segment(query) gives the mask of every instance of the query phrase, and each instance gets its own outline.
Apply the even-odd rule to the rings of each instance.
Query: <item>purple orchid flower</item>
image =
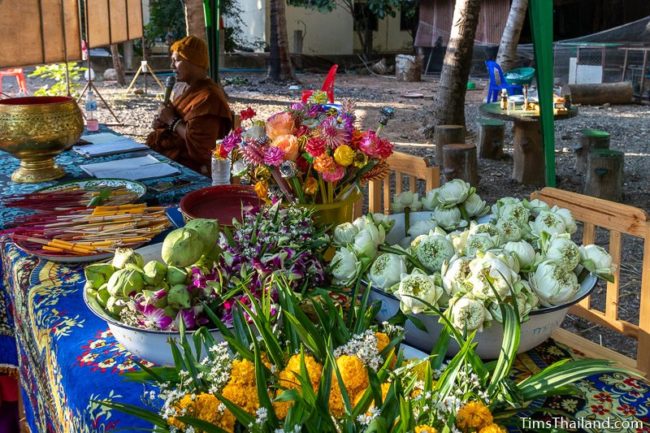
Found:
[[[164,309],[156,307],[152,305],[144,305],[140,303],[136,303],[136,308],[140,313],[143,317],[143,324],[147,327],[154,327],[161,330],[167,330],[171,326],[173,322],[172,318],[165,315]]]

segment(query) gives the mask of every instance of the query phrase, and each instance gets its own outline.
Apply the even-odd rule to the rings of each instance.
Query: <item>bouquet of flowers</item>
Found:
[[[386,216],[367,215],[351,223],[340,225],[334,229],[334,242],[339,247],[330,267],[334,283],[341,286],[349,286],[362,277],[376,287],[399,298],[401,310],[407,314],[417,314],[429,310],[428,305],[444,310],[453,324],[460,329],[480,330],[494,321],[502,321],[500,306],[505,301],[515,301],[523,321],[533,309],[564,304],[574,298],[580,289],[580,278],[589,272],[610,281],[613,273],[611,256],[601,247],[594,245],[579,246],[570,238],[577,228],[569,210],[550,206],[539,200],[527,201],[508,197],[500,199],[492,208],[492,214],[482,218],[482,222],[463,219],[462,214],[475,216],[484,214],[488,207],[479,197],[472,199],[470,186],[462,181],[455,181],[427,193],[428,209],[434,208],[432,217],[411,226],[406,242],[389,245],[384,241],[391,226]],[[404,208],[404,202],[413,210],[422,207],[417,196],[397,196],[393,209]],[[454,211],[453,217],[446,213],[450,208]]]
[[[259,196],[266,200],[281,200],[292,203],[307,204],[333,203],[344,200],[370,180],[383,178],[388,171],[386,160],[392,153],[393,146],[389,141],[379,136],[380,130],[393,115],[393,109],[383,108],[379,128],[375,131],[371,130],[363,131],[357,127],[353,104],[347,102],[338,107],[324,104],[324,92],[315,92],[308,103],[294,103],[288,110],[276,113],[265,121],[251,119],[256,113],[250,108],[241,112],[242,120],[251,120],[250,125],[246,130],[235,130],[223,140],[218,152],[225,155],[234,151],[241,157],[233,167],[233,175],[246,177],[253,184]]]

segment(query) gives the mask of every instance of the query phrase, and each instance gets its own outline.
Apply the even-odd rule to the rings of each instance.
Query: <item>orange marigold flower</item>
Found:
[[[456,426],[464,432],[472,431],[472,429],[479,430],[493,423],[493,417],[489,409],[480,401],[472,401],[467,403],[459,409],[456,419]]]
[[[181,398],[175,406],[176,410],[188,416],[191,416],[216,426],[228,432],[233,432],[235,425],[235,416],[226,409],[220,409],[221,403],[213,394],[202,393],[194,396],[187,394]],[[168,423],[180,430],[185,429],[185,424],[170,416]]]
[[[315,170],[321,173],[331,172],[337,169],[337,165],[333,158],[325,153],[324,153],[313,159],[313,165]]]
[[[506,429],[496,424],[489,424],[481,429],[478,433],[508,433]]]
[[[419,425],[415,427],[415,433],[438,433],[438,430],[434,427],[433,427],[426,425]]]
[[[301,383],[297,376],[301,373],[301,356],[297,354],[291,357],[284,369],[279,375],[279,385],[285,389],[301,389]],[[322,372],[322,366],[309,354],[304,357],[305,366],[313,389],[317,392]],[[284,419],[293,403],[290,401],[285,402],[281,401],[273,402],[276,415],[279,419]],[[284,390],[278,390],[277,395],[281,394]]]
[[[255,365],[250,361],[245,359],[243,360],[234,360],[232,364],[230,378],[228,383],[222,391],[223,397],[229,400],[250,414],[254,414],[259,407],[259,403],[255,375]]]

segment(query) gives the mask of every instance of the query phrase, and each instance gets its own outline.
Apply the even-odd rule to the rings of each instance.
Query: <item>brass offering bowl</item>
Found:
[[[0,149],[9,153],[20,160],[20,167],[12,174],[11,178],[14,182],[29,183],[35,183],[53,180],[65,176],[64,170],[56,165],[54,159],[58,154],[70,148],[79,138],[83,130],[83,120],[81,112],[75,100],[70,97],[62,97],[42,96],[4,99],[0,100]]]

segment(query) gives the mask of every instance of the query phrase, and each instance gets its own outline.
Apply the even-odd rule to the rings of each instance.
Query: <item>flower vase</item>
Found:
[[[355,205],[361,197],[359,193],[354,193],[345,199],[340,201],[336,201],[332,203],[320,204],[300,204],[299,206],[314,210],[313,218],[316,225],[323,227],[324,226],[330,226],[334,227],[345,222],[352,222],[354,218],[354,211]]]
[[[230,159],[225,158],[219,158],[212,156],[211,166],[212,186],[221,185],[230,185],[231,183],[230,177],[231,173],[231,163]]]

